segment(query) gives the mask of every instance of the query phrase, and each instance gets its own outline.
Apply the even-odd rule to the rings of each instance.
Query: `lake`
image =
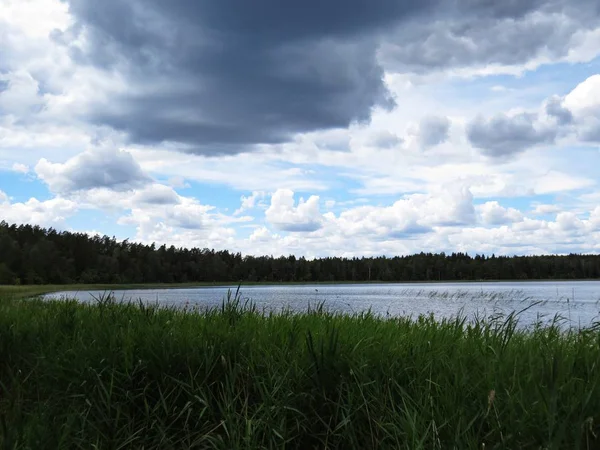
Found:
[[[471,319],[477,315],[486,317],[522,311],[519,316],[521,325],[530,325],[540,320],[546,323],[558,314],[568,323],[576,327],[586,327],[600,319],[600,281],[532,281],[528,282],[490,282],[362,284],[302,285],[273,285],[241,286],[241,299],[253,301],[259,308],[276,311],[286,307],[296,311],[305,311],[308,306],[324,302],[326,308],[334,311],[352,313],[369,310],[379,315],[404,316],[416,316],[433,313],[437,318],[449,318],[461,313]],[[202,308],[220,306],[229,289],[235,291],[236,286],[172,289],[114,290],[114,294],[117,299],[149,302],[171,307]],[[104,292],[100,291],[58,292],[46,295],[45,298],[74,298],[82,302],[93,302]]]

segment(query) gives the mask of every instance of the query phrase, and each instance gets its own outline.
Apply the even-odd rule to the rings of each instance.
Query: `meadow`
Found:
[[[329,312],[324,304],[316,304],[305,313],[266,313],[232,295],[217,308],[176,310],[140,303],[121,304],[106,295],[92,304],[19,298],[27,294],[4,291],[0,297],[0,447],[7,449],[81,448],[118,449],[328,449],[600,449],[600,325],[581,330],[563,330],[558,323],[524,329],[517,326],[518,315],[475,320],[437,320],[430,315],[415,319],[378,317],[368,312],[349,315]]]

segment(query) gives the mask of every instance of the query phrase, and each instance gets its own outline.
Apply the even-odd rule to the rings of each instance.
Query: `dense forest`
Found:
[[[121,241],[109,237],[91,236],[81,233],[61,232],[29,225],[18,226],[0,222],[0,284],[123,283],[229,282],[286,281],[418,281],[453,280],[564,279],[600,278],[600,255],[590,255],[502,257],[477,255],[471,256],[463,253],[441,254],[423,253],[407,256],[364,258],[348,258],[332,257],[310,260],[301,257],[243,256],[239,253],[194,248],[190,249],[151,245]]]

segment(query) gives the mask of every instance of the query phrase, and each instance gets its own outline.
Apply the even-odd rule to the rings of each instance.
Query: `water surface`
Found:
[[[315,305],[322,302],[331,310],[350,313],[368,310],[381,315],[417,317],[422,314],[433,314],[439,318],[448,318],[461,314],[471,319],[476,316],[485,317],[522,311],[519,316],[521,325],[529,325],[539,321],[548,322],[558,315],[573,326],[580,327],[588,326],[600,318],[600,281],[576,281],[570,282],[534,281],[530,282],[494,282],[358,284],[306,285],[265,285],[241,287],[241,298],[255,303],[260,309],[279,310],[287,308],[297,311],[305,311],[309,305]],[[202,308],[220,306],[229,289],[236,291],[236,286],[171,289],[115,290],[114,295],[118,300],[129,301],[157,302],[161,305],[182,308]],[[82,302],[94,302],[104,291],[90,291],[66,292],[47,294],[45,298],[74,298]]]

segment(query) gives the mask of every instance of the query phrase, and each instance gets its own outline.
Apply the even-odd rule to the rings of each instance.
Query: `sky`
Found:
[[[322,1],[240,0],[200,1],[192,0],[0,0],[0,220],[180,247],[216,248],[257,255],[294,255],[307,257],[400,255],[428,252],[510,255],[600,253],[600,3],[596,0],[453,0],[338,0]]]

